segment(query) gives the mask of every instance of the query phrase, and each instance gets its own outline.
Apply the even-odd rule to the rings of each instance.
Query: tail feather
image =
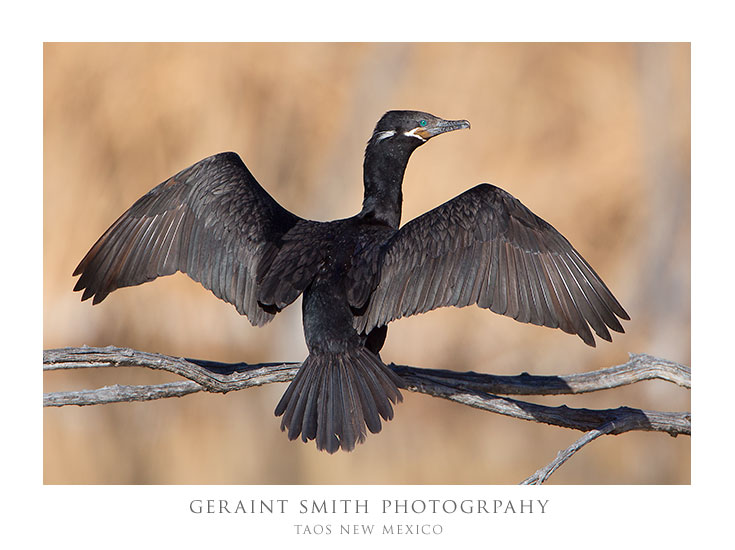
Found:
[[[307,391],[304,392],[306,401],[306,405],[302,416],[292,420],[291,425],[294,426],[294,435],[289,434],[289,438],[292,440],[298,437],[299,433],[297,427],[301,425],[302,437],[304,442],[315,439],[317,432],[317,412],[318,396],[322,378],[324,373],[323,370],[313,369],[316,373],[316,380],[309,386]]]
[[[380,432],[382,418],[389,421],[393,416],[393,405],[403,400],[399,388],[404,386],[399,377],[372,352],[363,348],[341,353],[310,354],[304,362],[275,409],[276,416],[282,416],[281,429],[287,432],[289,439],[294,440],[300,436],[303,441],[315,440],[318,449],[333,453],[340,448],[347,451],[353,450],[356,444],[363,442],[366,436],[366,427],[373,433]]]
[[[356,377],[362,376],[365,383],[357,384],[357,389],[362,407],[363,418],[367,426],[371,433],[376,433],[380,431],[381,427],[380,415],[375,395],[369,388],[370,372],[364,373],[360,367],[360,372],[356,373]],[[402,400],[399,393],[397,401]],[[386,418],[388,421],[390,418]]]
[[[338,361],[339,367],[338,373],[341,379],[338,384],[341,389],[341,409],[337,409],[337,418],[341,418],[342,428],[342,436],[339,438],[347,441],[363,441],[365,437],[365,423],[362,402],[358,393],[359,381],[354,378],[352,369],[349,364],[345,363],[345,359],[341,356]],[[338,390],[336,395],[340,395]]]
[[[294,416],[298,418],[303,415],[304,408],[306,405],[306,399],[309,392],[303,391],[305,385],[309,388],[312,384],[312,380],[314,376],[320,374],[314,371],[309,372],[305,372],[303,376],[297,376],[289,386],[284,394],[279,406],[284,405],[279,414],[284,414],[284,423],[290,424]],[[298,433],[293,433],[289,432],[289,438],[293,439],[298,436]]]
[[[377,407],[379,414],[386,420],[391,420],[393,417],[393,409],[391,405],[391,401],[399,403],[402,399],[397,387],[400,381],[393,371],[386,368],[377,370],[369,368],[362,364],[360,366],[365,383],[365,388],[371,393],[373,402]],[[379,419],[378,420],[378,431],[380,430]],[[384,396],[388,396],[387,400],[381,397]]]

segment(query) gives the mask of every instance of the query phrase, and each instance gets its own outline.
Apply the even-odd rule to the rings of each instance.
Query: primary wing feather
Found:
[[[612,340],[608,328],[618,332],[624,332],[618,318],[629,320],[628,315],[596,273],[564,237],[549,224],[534,214],[510,194],[490,184],[481,184],[406,224],[382,247],[378,280],[363,315],[356,317],[355,326],[364,333],[398,318],[425,312],[443,306],[463,306],[475,304],[523,322],[555,328],[577,335],[588,345],[596,345],[590,327],[601,339]]]
[[[258,276],[265,271],[276,254],[283,235],[301,219],[281,207],[257,182],[236,153],[222,153],[205,159],[184,170],[157,186],[133,204],[97,241],[74,271],[74,275],[81,275],[74,290],[83,290],[82,300],[93,297],[93,303],[98,303],[117,288],[136,285],[179,271],[184,272],[210,290],[218,297],[232,304],[256,326],[269,322],[278,309],[259,303]]]

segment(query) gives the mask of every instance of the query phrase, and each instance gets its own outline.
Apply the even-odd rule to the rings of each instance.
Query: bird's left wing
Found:
[[[523,322],[561,329],[569,334],[576,334],[588,345],[595,346],[590,327],[604,340],[612,340],[608,328],[623,333],[618,317],[628,320],[628,315],[593,269],[561,234],[504,190],[488,184],[481,184],[406,224],[382,247],[378,281],[363,315],[356,317],[355,327],[363,333],[399,318],[446,306],[460,307],[475,304]]]

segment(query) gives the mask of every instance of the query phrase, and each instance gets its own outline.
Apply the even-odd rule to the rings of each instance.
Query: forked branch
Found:
[[[544,406],[500,395],[553,395],[585,393],[609,389],[653,379],[664,380],[689,389],[691,385],[691,371],[686,366],[645,354],[630,354],[630,360],[624,364],[587,373],[558,376],[537,376],[526,373],[516,376],[500,376],[476,373],[429,369],[398,365],[391,365],[404,381],[408,390],[446,399],[469,406],[516,418],[579,430],[587,433],[546,467],[527,479],[524,483],[541,483],[584,445],[603,434],[618,434],[630,431],[663,431],[673,436],[691,434],[691,416],[689,412],[663,412],[621,407],[614,409],[593,409]],[[301,363],[267,363],[251,365],[243,363],[221,363],[203,360],[179,358],[112,346],[104,348],[63,348],[44,351],[44,370],[110,367],[143,367],[170,372],[185,377],[185,381],[143,386],[114,385],[97,389],[44,394],[44,406],[87,405],[178,397],[201,391],[224,393],[275,382],[289,382],[295,375]]]

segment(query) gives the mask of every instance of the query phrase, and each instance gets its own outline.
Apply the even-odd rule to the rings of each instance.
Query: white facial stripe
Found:
[[[380,141],[384,139],[388,138],[392,136],[396,133],[394,130],[389,130],[391,131],[386,131],[380,132],[376,134],[376,141]]]
[[[404,135],[407,136],[414,137],[419,139],[423,142],[424,142],[428,141],[420,135],[419,136],[416,132],[421,129],[417,127],[408,132],[404,132]]]

